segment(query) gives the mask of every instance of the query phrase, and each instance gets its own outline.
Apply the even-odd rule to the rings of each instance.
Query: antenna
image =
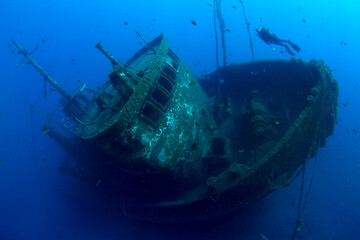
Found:
[[[155,55],[156,53],[156,51],[154,49],[144,38],[135,28],[134,30],[137,34],[146,44],[154,53]]]

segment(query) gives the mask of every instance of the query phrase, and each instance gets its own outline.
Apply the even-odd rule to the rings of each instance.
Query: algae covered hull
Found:
[[[113,66],[107,82],[89,97],[84,93],[87,89],[85,84],[70,95],[57,84],[64,98],[62,111],[69,117],[62,122],[68,132],[73,134],[73,138],[66,138],[49,123],[44,126],[50,136],[62,145],[73,156],[60,164],[60,170],[105,191],[112,192],[111,201],[107,201],[107,206],[121,208],[131,218],[161,222],[175,222],[198,221],[219,217],[233,212],[245,205],[258,200],[275,190],[288,185],[294,179],[294,174],[305,161],[315,155],[318,148],[325,145],[325,139],[333,133],[335,123],[338,94],[338,85],[325,63],[319,60],[307,62],[293,59],[289,61],[271,60],[229,65],[198,79],[189,68],[169,47],[168,40],[162,35],[148,44],[126,63],[121,63],[99,44],[96,45],[110,60]],[[43,74],[38,64],[14,41],[23,55]],[[46,75],[49,82],[55,82],[50,76]]]

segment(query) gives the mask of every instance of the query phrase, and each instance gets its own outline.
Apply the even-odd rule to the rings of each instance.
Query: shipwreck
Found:
[[[110,204],[124,208],[129,218],[160,222],[175,222],[198,221],[224,216],[260,199],[277,189],[288,186],[306,160],[314,156],[319,147],[325,146],[326,138],[333,133],[337,115],[338,85],[327,65],[318,59],[305,62],[299,59],[255,61],[219,68],[216,72],[197,78],[191,70],[169,47],[168,40],[162,35],[150,42],[125,63],[120,62],[99,43],[95,45],[113,64],[107,81],[95,91],[88,89],[84,83],[72,95],[65,90],[14,40],[12,42],[29,63],[61,94],[62,111],[66,116],[61,123],[63,129],[56,128],[49,120],[44,126],[48,136],[58,142],[73,157],[59,163],[59,170],[96,187],[118,193]],[[66,137],[63,133],[64,129],[73,137]]]

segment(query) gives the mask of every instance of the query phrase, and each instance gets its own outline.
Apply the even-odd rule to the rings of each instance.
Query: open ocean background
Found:
[[[71,177],[60,174],[57,168],[62,158],[66,157],[65,151],[41,131],[46,119],[35,111],[31,114],[27,100],[49,115],[58,107],[59,95],[47,89],[47,99],[43,98],[44,90],[42,78],[32,67],[24,63],[17,69],[16,65],[23,57],[12,52],[8,45],[13,37],[29,51],[39,44],[39,49],[32,55],[67,91],[72,92],[83,82],[94,88],[106,81],[112,64],[94,46],[101,38],[104,46],[118,59],[125,62],[144,45],[142,41],[133,30],[137,30],[149,41],[163,32],[169,40],[172,50],[186,62],[198,76],[207,72],[214,72],[216,67],[213,16],[213,1],[209,0],[131,0],[8,0],[0,3],[0,214],[0,240],[27,239],[84,239],[88,240],[133,239],[263,239],[265,235],[269,240],[291,239],[295,224],[300,187],[300,177],[289,187],[279,190],[235,215],[215,222],[186,225],[162,225],[132,222],[122,218],[115,212],[104,211],[96,203],[96,195],[91,188],[80,183]],[[355,240],[360,239],[360,39],[359,1],[351,0],[335,1],[331,0],[243,0],[250,25],[256,60],[269,59],[289,59],[290,54],[280,53],[281,47],[267,45],[256,35],[255,27],[262,25],[274,32],[281,38],[288,38],[303,49],[295,57],[307,61],[313,58],[324,60],[330,67],[340,86],[338,122],[333,136],[329,137],[325,148],[320,149],[316,173],[298,239],[330,239]],[[222,13],[227,27],[226,40],[230,63],[252,61],[247,30],[240,3],[235,0],[222,0]],[[310,159],[306,179],[308,185],[314,160]],[[196,21],[196,27],[190,20]]]

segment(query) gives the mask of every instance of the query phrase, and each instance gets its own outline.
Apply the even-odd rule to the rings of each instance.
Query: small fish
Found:
[[[306,23],[307,21],[304,19],[302,19],[302,22]]]
[[[224,31],[231,32],[231,30],[229,29],[227,29]]]
[[[8,100],[12,100],[12,97],[10,96],[9,95]]]
[[[278,121],[274,121],[275,126],[276,125],[279,125],[281,123]]]
[[[349,128],[348,130],[347,128],[347,134],[351,133],[350,132]]]
[[[343,42],[341,42],[341,45],[343,45]]]
[[[46,134],[51,130],[48,129],[46,129],[42,131],[41,134]]]
[[[196,21],[192,20],[191,19],[191,23],[194,25],[197,25]]]
[[[222,109],[225,105],[224,103],[220,103],[219,105]]]
[[[80,74],[80,72],[78,71],[75,73]]]
[[[169,78],[173,78],[173,75],[169,74],[166,76]]]
[[[261,23],[263,18],[261,17],[260,17],[260,21]]]
[[[281,49],[280,53],[284,53],[283,49],[282,51]]]
[[[125,21],[124,24],[125,25],[127,26],[128,24],[129,23]]]
[[[74,62],[74,59],[72,57],[71,61]]]
[[[232,56],[232,53],[230,53],[229,56]]]
[[[269,240],[269,238],[263,234],[261,232],[260,235],[262,239],[263,240]]]
[[[208,6],[212,6],[212,4],[208,3]]]
[[[307,38],[310,39],[310,35],[308,35]]]
[[[239,153],[244,153],[245,149],[243,148],[239,150]]]
[[[82,80],[78,79],[77,82],[80,82]]]
[[[45,41],[44,38],[43,40],[42,38],[41,41],[44,45]]]
[[[43,162],[47,162],[47,159],[43,158],[42,159]]]
[[[197,122],[195,122],[195,125],[198,127],[200,127],[200,124]]]
[[[101,182],[101,180],[99,179],[96,184],[96,186],[99,186]]]
[[[353,133],[357,134],[358,133],[356,129],[353,129]]]
[[[188,86],[192,86],[195,85],[195,82],[190,82],[188,85]]]
[[[276,51],[276,49],[274,48],[272,48],[272,51]]]
[[[0,112],[0,118],[2,116],[2,112]]]
[[[295,206],[294,202],[291,202],[291,207],[294,207]]]
[[[346,103],[344,103],[343,106],[346,107],[349,105]]]
[[[232,8],[236,9],[237,7],[236,6],[232,6]]]

